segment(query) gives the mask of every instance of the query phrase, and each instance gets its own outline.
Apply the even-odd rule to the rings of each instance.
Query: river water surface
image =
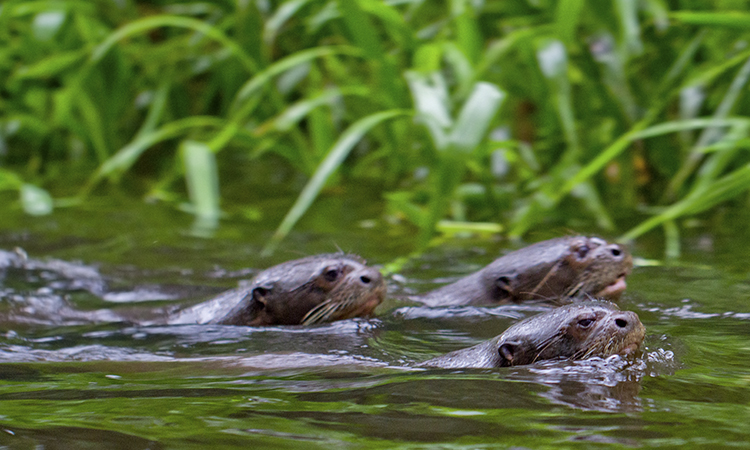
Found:
[[[322,448],[685,447],[747,446],[750,439],[750,281],[746,235],[716,231],[684,237],[682,258],[667,265],[644,264],[634,270],[620,306],[638,313],[647,330],[644,354],[638,358],[545,363],[524,367],[489,370],[422,370],[414,367],[420,361],[491,338],[519,320],[543,310],[542,305],[432,309],[389,300],[378,309],[378,318],[349,320],[315,327],[145,326],[58,318],[53,311],[68,304],[85,311],[108,309],[144,310],[171,302],[195,302],[250,278],[259,270],[282,261],[320,252],[350,251],[364,256],[373,265],[384,265],[401,256],[414,238],[413,229],[383,223],[381,211],[365,202],[348,202],[345,195],[321,200],[274,256],[263,260],[258,253],[271,231],[243,220],[225,219],[211,238],[192,236],[190,215],[164,207],[109,199],[35,219],[9,209],[0,220],[0,249],[24,248],[34,260],[71,263],[27,269],[0,269],[0,409],[0,448]],[[390,295],[422,292],[477,269],[520,245],[489,238],[453,239],[406,263],[398,273],[387,277]],[[657,233],[630,249],[641,262],[658,257],[663,250]],[[262,223],[278,223],[282,209],[265,211]],[[555,234],[530,236],[529,242],[567,233],[564,229]]]

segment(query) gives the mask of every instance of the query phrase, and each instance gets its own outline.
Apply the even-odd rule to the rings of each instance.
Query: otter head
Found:
[[[520,301],[536,299],[549,300],[566,300],[576,296],[593,296],[615,301],[626,288],[625,279],[632,267],[632,258],[625,248],[596,237],[575,236],[544,241],[521,249],[499,258],[482,271],[486,295],[490,301],[498,302],[507,301]]]
[[[363,260],[353,255],[328,254],[313,256],[283,263],[263,271],[253,279],[247,294],[231,312],[218,323],[256,326],[269,325],[288,325],[321,323],[361,316],[368,316],[384,298],[386,289],[383,277],[377,269],[366,266]]]
[[[632,257],[622,245],[613,244],[596,237],[581,237],[572,240],[570,250],[570,265],[578,270],[579,275],[566,294],[569,298],[581,294],[612,300],[616,300],[627,287],[625,279],[633,267]]]
[[[596,356],[605,357],[615,354],[625,355],[634,353],[640,346],[645,336],[645,328],[635,313],[628,311],[621,311],[612,303],[600,301],[590,301],[562,306],[552,311],[531,317],[511,327],[494,340],[498,358],[497,366],[507,366],[529,364],[542,360],[555,359],[583,359]]]

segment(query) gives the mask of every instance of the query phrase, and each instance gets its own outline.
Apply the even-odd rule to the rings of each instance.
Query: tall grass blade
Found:
[[[248,81],[241,87],[235,97],[231,109],[233,118],[238,117],[245,117],[249,112],[242,108],[242,105],[275,77],[300,65],[305,64],[313,60],[327,56],[340,54],[353,55],[359,54],[359,52],[355,47],[341,46],[326,46],[300,51],[278,61],[268,67]]]
[[[219,206],[219,183],[215,155],[205,143],[187,140],[180,143],[180,153],[182,157],[185,170],[185,177],[193,213],[197,217],[193,228],[201,233],[215,229],[218,225],[220,211]]]
[[[591,216],[595,218],[597,225],[601,228],[607,230],[613,230],[615,227],[613,222],[599,195],[597,190],[592,181],[588,180],[578,185],[570,192],[573,196],[583,200],[583,205],[588,209]]]
[[[696,118],[704,104],[706,97],[705,89],[701,86],[688,86],[680,90],[679,99],[679,115],[681,120],[688,120]],[[686,130],[685,130],[680,133],[680,140],[683,145],[688,146],[692,138],[692,133]]]
[[[167,107],[169,92],[172,81],[166,78],[155,92],[151,101],[148,113],[144,121],[135,136],[136,140],[143,136],[153,132],[162,118]]]
[[[549,88],[553,94],[557,112],[568,146],[561,160],[560,166],[566,167],[576,162],[580,153],[579,141],[576,129],[574,110],[570,83],[567,74],[567,53],[564,44],[557,40],[552,40],[545,43],[537,52],[538,63],[542,73],[549,81]]]
[[[650,17],[657,31],[664,32],[669,28],[669,13],[667,3],[663,0],[645,0],[645,6],[642,2],[642,7]]]
[[[387,32],[398,48],[405,49],[411,49],[415,41],[412,30],[406,20],[406,17],[395,8],[396,5],[377,1],[366,1],[359,4],[363,11],[378,19],[385,27]]]
[[[460,49],[456,44],[448,42],[443,45],[443,54],[445,63],[455,79],[457,84],[455,97],[460,98],[464,98],[469,95],[474,83],[476,80],[476,75],[472,61],[467,56],[464,50]]]
[[[412,114],[406,110],[389,110],[370,115],[359,120],[345,130],[318,167],[283,220],[261,253],[266,256],[271,255],[277,247],[312,204],[333,172],[338,169],[354,147],[371,129],[379,124],[392,118]]]
[[[672,65],[660,84],[658,91],[661,92],[665,92],[672,83],[684,72],[691,60],[693,60],[707,34],[705,30],[701,30],[690,42],[680,54],[676,61]]]
[[[378,100],[384,104],[393,106],[401,104],[402,92],[394,81],[398,79],[400,74],[391,60],[384,44],[380,38],[381,34],[371,21],[370,16],[361,5],[372,2],[359,0],[338,0],[337,4],[344,24],[355,45],[360,48],[372,67],[372,71],[375,76],[374,82],[378,87],[377,92],[383,94],[378,96]]]
[[[408,72],[406,76],[416,111],[416,119],[426,126],[436,149],[441,150],[445,149],[449,143],[447,133],[454,124],[450,114],[450,102],[446,84],[442,76],[438,73],[434,73],[428,76],[413,72]]]
[[[464,153],[470,153],[480,144],[488,132],[490,124],[499,110],[507,94],[492,83],[480,82],[475,85],[472,93],[464,104],[448,137],[452,149]]]
[[[645,128],[648,116],[640,121],[628,132],[622,135],[602,151],[590,162],[562,181],[562,185],[555,185],[547,191],[538,190],[529,205],[518,210],[509,233],[510,237],[519,237],[528,230],[543,209],[551,209],[565,196],[571,193],[578,185],[591,179],[595,174],[599,172],[611,161],[629,148],[633,141],[644,139],[687,130],[703,128],[711,126],[726,126],[745,127],[750,119],[742,118],[733,118],[717,121],[710,119],[698,119],[668,122],[651,127]]]
[[[331,88],[313,97],[298,101],[290,106],[277,116],[258,128],[257,133],[261,134],[271,129],[282,132],[289,131],[314,110],[322,106],[327,105],[340,98],[349,95],[362,97],[366,97],[370,91],[365,86],[358,86],[353,88]]]
[[[367,3],[357,0],[338,0],[338,6],[341,12],[341,17],[345,24],[356,46],[360,48],[367,57],[377,61],[382,59],[385,54],[385,49],[378,37],[380,34],[373,25],[368,15],[364,12],[360,6],[361,3]]]
[[[694,191],[682,200],[676,203],[663,212],[647,220],[625,233],[621,238],[627,240],[634,239],[644,234],[654,228],[668,221],[672,221],[683,216],[697,214],[711,208],[717,204],[735,197],[750,190],[750,164],[749,164],[710,184],[707,188]]]
[[[577,27],[579,23],[581,10],[584,4],[584,0],[558,0],[555,12],[555,23],[557,30],[557,37],[564,42],[572,44],[575,38]]]
[[[680,168],[671,181],[666,192],[667,197],[674,197],[678,193],[689,176],[693,173],[703,156],[702,152],[704,147],[719,138],[720,132],[720,127],[709,127],[704,130],[688,156]],[[725,118],[734,107],[745,87],[750,79],[750,59],[748,59],[738,72],[713,116],[717,121]]]
[[[130,22],[109,35],[106,39],[93,50],[90,57],[90,63],[95,64],[102,60],[109,50],[119,42],[133,36],[147,33],[162,27],[173,27],[189,29],[202,34],[220,43],[234,55],[249,73],[257,72],[257,63],[237,43],[218,28],[200,20],[185,17],[165,15],[152,16]]]
[[[722,120],[706,119],[695,119],[691,120],[666,122],[639,131],[636,127],[629,132],[623,135],[605,149],[593,160],[582,168],[564,184],[557,194],[557,198],[560,198],[568,193],[578,184],[590,178],[605,167],[612,160],[626,150],[633,141],[686,130],[704,128],[712,126],[734,126],[746,124],[750,119],[739,118]]]
[[[87,128],[88,136],[91,140],[97,155],[99,162],[103,162],[109,157],[110,152],[102,121],[103,115],[97,108],[97,106],[92,100],[86,92],[80,92],[75,100],[78,111],[84,117]]]
[[[448,209],[454,193],[463,178],[468,158],[476,149],[485,137],[493,120],[499,109],[505,96],[504,92],[494,85],[482,82],[476,84],[471,94],[462,107],[457,119],[447,137],[448,146],[439,153],[439,161],[437,169],[431,178],[431,193],[426,220],[421,225],[419,242],[420,248],[426,248],[434,232],[436,225]]]
[[[67,12],[58,10],[59,11],[49,11],[41,12],[34,17],[32,29],[34,38],[39,41],[50,41],[55,37],[67,18]]]
[[[266,47],[272,48],[277,35],[280,33],[282,27],[303,7],[311,0],[292,0],[281,4],[276,11],[265,23],[263,31],[263,40]]]
[[[620,21],[620,26],[622,34],[622,40],[624,44],[627,55],[640,55],[643,51],[643,45],[640,38],[640,25],[637,17],[639,4],[639,0],[615,0]]]
[[[665,257],[668,259],[674,259],[679,257],[681,252],[680,239],[679,240],[680,233],[677,224],[672,220],[668,220],[663,223],[665,238]]]
[[[726,28],[745,30],[750,30],[750,14],[743,12],[736,11],[728,12],[705,12],[683,11],[669,13],[669,18],[686,24],[712,26]]]
[[[131,167],[146,150],[160,142],[178,137],[192,130],[207,127],[218,128],[226,123],[222,118],[194,116],[171,122],[152,132],[140,135],[101,164],[91,177],[79,195],[85,196],[105,177],[116,176],[125,172]]]
[[[595,60],[601,64],[603,71],[602,80],[611,93],[614,100],[619,103],[628,119],[632,122],[637,121],[638,111],[638,107],[631,92],[628,82],[627,74],[625,68],[625,62],[621,51],[617,50],[612,36],[608,34],[602,34],[597,39],[597,45],[593,46],[592,54]]]
[[[456,42],[458,46],[467,59],[474,64],[480,59],[481,51],[483,45],[481,37],[481,33],[478,27],[474,5],[469,0],[453,0],[452,2],[456,33]]]
[[[84,49],[57,53],[41,60],[29,66],[23,67],[15,72],[12,79],[14,81],[29,79],[47,79],[73,67],[83,61],[88,56],[88,51]]]

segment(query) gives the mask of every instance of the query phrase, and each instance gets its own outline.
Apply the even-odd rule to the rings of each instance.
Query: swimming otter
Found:
[[[166,322],[170,324],[185,324],[192,323],[260,326],[269,325],[307,325],[369,315],[385,296],[386,288],[382,275],[377,269],[366,266],[364,260],[355,255],[333,254],[323,254],[286,262],[263,271],[252,280],[250,286],[228,291],[211,300],[185,309],[171,315]]]
[[[432,306],[469,305],[487,305],[538,299],[543,300],[553,300],[563,303],[579,295],[587,295],[615,301],[626,288],[625,278],[632,268],[632,258],[625,248],[596,237],[575,236],[558,238],[540,242],[502,256],[484,268],[453,283],[427,293],[408,298]]]
[[[602,301],[587,301],[578,303],[569,304],[524,320],[512,326],[499,336],[470,348],[459,350],[424,362],[420,366],[443,368],[490,368],[530,364],[541,360],[558,359],[583,359],[591,357],[604,357],[616,354],[632,354],[639,348],[645,336],[645,328],[635,313],[628,311],[621,311],[613,303]]]

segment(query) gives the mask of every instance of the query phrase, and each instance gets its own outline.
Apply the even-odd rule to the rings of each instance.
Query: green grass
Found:
[[[440,230],[495,229],[517,238],[539,227],[586,225],[630,240],[662,227],[670,254],[677,254],[681,219],[709,214],[723,204],[747,201],[750,179],[749,135],[750,21],[747,1],[577,0],[544,1],[300,0],[260,2],[5,0],[0,7],[0,129],[0,190],[18,191],[19,205],[30,214],[47,214],[55,207],[75,207],[107,183],[119,183],[125,178],[145,179],[146,192],[135,193],[178,207],[187,202],[199,228],[209,234],[221,221],[221,162],[231,157],[266,158],[275,155],[309,180],[266,248],[271,253],[327,188],[364,178],[379,183],[388,215],[412,223],[420,232],[414,249],[424,248]],[[61,171],[83,174],[73,191],[59,194],[52,188]]]

